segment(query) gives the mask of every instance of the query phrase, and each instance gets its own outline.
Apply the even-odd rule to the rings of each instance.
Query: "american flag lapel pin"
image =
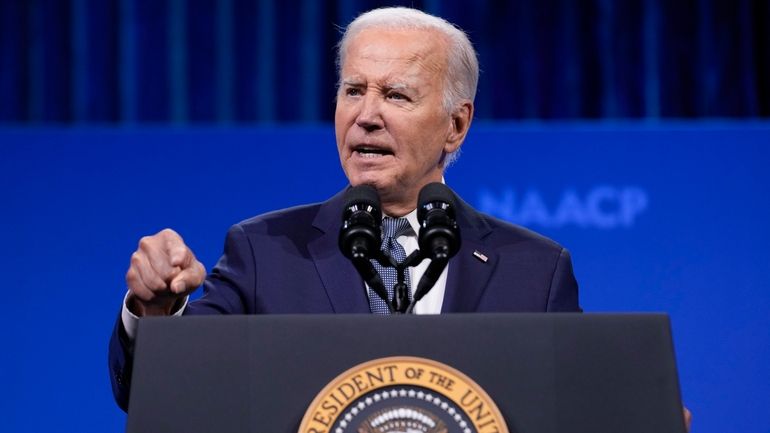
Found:
[[[488,257],[482,253],[477,250],[474,250],[473,252],[473,256],[477,258],[479,260],[484,263],[487,263],[488,259]]]

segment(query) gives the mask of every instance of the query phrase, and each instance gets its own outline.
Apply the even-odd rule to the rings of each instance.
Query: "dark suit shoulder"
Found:
[[[558,253],[564,249],[561,245],[549,238],[522,226],[505,221],[491,216],[487,214],[479,213],[479,217],[489,226],[490,232],[486,240],[493,245],[502,246],[509,245],[526,244],[527,248],[532,248],[541,250],[545,252]]]
[[[257,233],[274,234],[278,232],[294,231],[302,227],[310,228],[321,207],[322,203],[312,203],[268,212],[243,220],[235,225],[239,227],[246,233]]]

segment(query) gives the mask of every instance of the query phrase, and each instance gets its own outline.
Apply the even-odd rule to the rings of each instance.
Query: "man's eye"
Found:
[[[404,94],[396,92],[393,92],[388,95],[388,98],[395,100],[403,101],[407,101],[409,100]]]
[[[345,90],[345,94],[348,96],[359,96],[361,93],[360,89],[354,88],[348,88]]]

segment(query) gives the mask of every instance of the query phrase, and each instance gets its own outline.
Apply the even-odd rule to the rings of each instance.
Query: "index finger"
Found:
[[[169,258],[170,263],[172,267],[179,267],[183,269],[189,267],[194,260],[194,256],[192,252],[178,233],[171,229],[167,228],[160,232],[165,241],[165,251]]]

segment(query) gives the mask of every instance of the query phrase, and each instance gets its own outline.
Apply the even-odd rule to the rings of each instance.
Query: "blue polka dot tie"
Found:
[[[392,257],[398,262],[403,262],[406,258],[406,252],[402,245],[397,242],[398,237],[412,233],[412,229],[406,218],[400,218],[396,219],[389,217],[385,217],[382,222],[382,241],[381,250]],[[379,264],[376,260],[372,260],[373,265],[380,275],[384,284],[388,295],[388,299],[392,301],[394,296],[394,286],[397,282],[397,270],[393,267],[385,267]],[[390,314],[386,303],[373,291],[369,288],[369,302],[372,313],[385,315]],[[410,289],[410,276],[408,270],[405,273],[405,283]],[[411,290],[409,290],[409,296],[411,300]]]

